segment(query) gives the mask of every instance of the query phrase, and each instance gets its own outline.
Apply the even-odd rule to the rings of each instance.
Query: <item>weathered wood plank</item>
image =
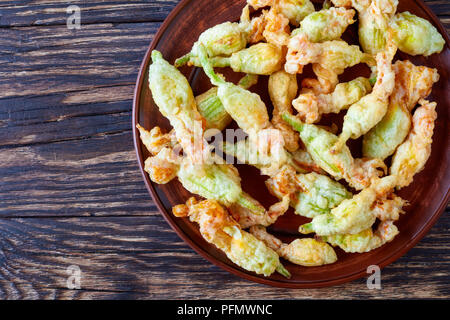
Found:
[[[96,0],[87,2],[82,0],[66,1],[47,1],[4,1],[0,2],[0,28],[14,27],[35,26],[66,25],[68,16],[66,10],[69,5],[79,5],[81,12],[81,22],[83,25],[99,23],[154,22],[159,22],[163,21],[173,8],[178,4],[179,0],[130,1],[125,3],[120,0],[114,0],[102,1]],[[450,15],[450,4],[446,0],[432,1],[425,1],[430,8],[439,16]]]
[[[433,297],[448,298],[450,294],[447,282],[448,263],[449,221],[448,216],[444,216],[425,239],[405,256],[382,271],[382,290],[371,291],[367,289],[364,279],[332,288],[311,290],[294,290],[271,288],[242,280],[212,265],[196,254],[179,239],[176,234],[167,228],[160,215],[145,217],[92,217],[61,219],[0,219],[0,298],[62,298],[66,292],[67,266],[78,265],[82,272],[81,287],[95,296],[104,294],[129,297],[182,299],[187,298],[236,298],[279,298],[396,298]],[[421,290],[415,290],[420,285]]]
[[[1,178],[0,191],[0,217],[27,216],[76,216],[105,215],[109,216],[120,215],[143,215],[156,214],[156,210],[142,180],[133,149],[131,131],[126,131],[119,133],[106,135],[101,133],[88,139],[71,140],[67,141],[16,148],[0,149],[0,174]]]
[[[174,0],[132,1],[126,2],[117,0],[101,1],[91,1],[75,0],[70,2],[64,1],[6,1],[0,3],[0,28],[11,27],[36,26],[66,25],[69,15],[66,10],[71,5],[77,5],[80,9],[81,24],[85,25],[89,24],[100,23],[148,22],[163,21],[179,1]]]
[[[137,71],[150,41],[159,27],[159,23],[137,23],[135,24],[120,24],[116,25],[108,24],[86,26],[80,30],[69,30],[63,26],[43,27],[34,27],[15,29],[7,29],[0,32],[0,90],[0,98],[15,96],[42,95],[59,92],[79,91],[89,89],[135,83]],[[4,102],[0,102],[0,106],[4,106]]]

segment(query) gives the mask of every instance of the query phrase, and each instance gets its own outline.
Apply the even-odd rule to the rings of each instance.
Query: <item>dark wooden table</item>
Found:
[[[277,289],[245,281],[214,266],[199,256],[177,237],[160,215],[146,190],[138,168],[132,141],[131,114],[133,91],[138,69],[148,45],[164,19],[179,1],[175,0],[139,1],[101,0],[79,1],[45,0],[0,0],[0,276],[0,299],[83,299],[125,298],[129,299],[238,298],[280,299],[287,298],[449,298],[449,268],[450,258],[449,215],[445,213],[424,239],[406,255],[382,270],[382,290],[367,290],[365,278],[332,288],[304,290]],[[450,31],[450,1],[427,1],[446,27]],[[66,8],[70,3],[81,7],[81,29],[68,30]],[[69,266],[79,266],[81,273],[80,289],[68,289]]]

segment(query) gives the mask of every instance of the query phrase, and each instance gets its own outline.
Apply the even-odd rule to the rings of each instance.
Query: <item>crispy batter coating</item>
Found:
[[[263,11],[264,21],[265,25],[263,35],[267,42],[278,46],[282,46],[287,44],[290,36],[289,19],[284,16],[283,14],[279,13],[276,7],[272,7],[269,11]]]
[[[235,53],[229,58],[222,58],[222,60],[229,62],[220,66],[229,66],[236,72],[242,72],[252,74],[269,75],[281,69],[284,62],[284,58],[282,50],[279,46],[271,43],[258,43]]]
[[[381,0],[361,1],[353,0],[354,7],[358,10],[359,24],[358,32],[360,44],[363,49],[363,51],[372,54],[376,54],[384,50],[387,40],[389,22],[395,13],[398,4],[398,0]]]
[[[400,197],[394,194],[390,194],[386,199],[382,199],[375,202],[372,209],[374,214],[379,220],[384,221],[398,221],[400,214],[403,214],[404,212],[402,208],[409,203]]]
[[[388,99],[393,91],[395,83],[395,73],[392,68],[392,60],[396,51],[395,45],[389,43],[385,51],[377,53],[377,80],[371,93],[365,96],[355,103],[350,106],[344,118],[343,128],[338,141],[333,148],[332,152],[339,151],[349,138],[356,139],[366,133],[378,123],[382,120],[387,111],[389,101]]]
[[[145,161],[144,169],[149,175],[150,179],[156,183],[161,184],[166,184],[177,176],[179,168],[180,159],[174,155],[173,150],[169,148],[165,147],[158,152],[155,156],[148,157]]]
[[[306,35],[311,42],[320,42],[334,40],[338,40],[349,25],[355,22],[353,18],[356,12],[352,9],[338,8],[333,7],[328,9],[324,9],[310,14],[301,22],[300,28],[293,30],[292,35],[302,33]]]
[[[445,44],[445,40],[439,32],[430,22],[407,11],[395,15],[391,22],[390,26],[393,34],[393,38],[400,50],[411,55],[421,55],[428,56],[432,54],[441,52],[443,49]]]
[[[302,72],[305,65],[312,63],[314,72],[318,78],[317,81],[308,80],[302,84],[311,86],[314,91],[320,93],[329,93],[335,88],[338,83],[338,75],[342,74],[346,68],[350,67],[362,62],[373,65],[373,57],[360,51],[358,46],[348,44],[344,41],[340,40],[327,41],[320,43],[311,42],[305,34],[300,33],[295,35],[289,40],[285,68],[286,72],[294,74]]]
[[[267,211],[265,210],[260,214],[256,214],[238,203],[235,203],[229,207],[230,212],[233,217],[239,224],[243,229],[253,226],[257,225],[268,226],[272,224],[277,220],[279,216],[283,215],[289,208],[289,197],[284,197],[281,201],[274,204]],[[253,201],[255,206],[260,205],[257,201],[249,197],[247,201]]]
[[[320,166],[323,170],[332,176],[337,180],[344,178],[353,188],[360,190],[369,186],[372,179],[379,177],[386,170],[386,166],[382,160],[378,159],[354,159],[351,154],[350,150],[345,144],[338,152],[332,153],[331,149],[339,139],[336,135],[321,127],[316,125],[304,123],[295,116],[285,113],[282,118],[289,123],[292,127],[300,133],[300,137],[304,144],[308,152],[311,156],[316,164]]]
[[[324,236],[339,234],[356,234],[372,226],[376,219],[376,215],[372,209],[373,205],[376,201],[385,197],[392,191],[396,183],[397,177],[392,175],[380,179],[374,180],[370,186],[354,196],[350,199],[343,200],[338,206],[332,209],[330,213],[317,216],[309,223],[300,226],[299,232],[307,234],[315,231],[317,235]]]
[[[374,157],[384,159],[394,153],[396,148],[403,142],[410,130],[411,124],[411,111],[416,105],[420,99],[424,98],[430,94],[433,84],[439,80],[439,75],[436,69],[428,68],[424,66],[416,66],[407,60],[405,61],[397,61],[393,66],[395,73],[395,87],[389,99],[389,104],[387,112],[382,120],[364,136],[363,143],[363,155],[366,157]]]
[[[249,233],[243,230],[240,226],[219,203],[213,200],[206,200],[199,202],[194,198],[190,198],[185,205],[178,205],[173,208],[173,212],[175,216],[188,216],[190,220],[199,224],[200,232],[204,239],[214,245],[225,253],[229,259],[244,269],[268,276],[281,267],[282,267],[276,252],[269,248],[261,241]]]
[[[331,264],[337,261],[337,257],[332,247],[326,243],[310,238],[297,239],[288,244],[283,243],[283,242],[267,232],[265,227],[259,226],[254,226],[250,228],[250,233],[260,240],[265,242],[266,245],[276,251],[280,256],[293,263],[304,266],[319,266],[327,264]]]
[[[369,93],[372,89],[370,85],[369,79],[363,77],[359,77],[351,81],[338,84],[332,93],[326,94],[316,94],[312,91],[308,90],[302,90],[301,94],[292,102],[293,107],[298,111],[298,117],[303,121],[307,123],[314,123],[320,121],[322,114],[333,113],[338,113],[358,101],[364,96]]]
[[[405,142],[400,145],[393,157],[390,172],[393,175],[397,176],[397,188],[401,188],[409,185],[413,180],[413,176],[422,170],[431,153],[431,146],[434,127],[434,122],[437,118],[437,114],[435,110],[436,106],[436,102],[431,102],[422,99],[419,102],[421,106],[414,112],[412,123],[412,128]]]
[[[248,5],[252,6],[253,8],[258,9],[269,6],[271,6],[271,9],[275,9],[288,19],[288,23],[298,26],[303,19],[308,15],[314,11],[314,6],[310,0],[247,0]]]
[[[149,131],[145,129],[137,123],[136,127],[138,128],[140,134],[140,138],[142,142],[150,153],[154,155],[158,154],[162,149],[166,147],[173,148],[177,143],[175,131],[171,130],[169,133],[163,134],[161,130],[158,126],[154,127]]]
[[[177,139],[186,155],[193,161],[202,161],[209,157],[209,149],[206,142],[203,138],[203,133],[205,121],[198,111],[193,93],[188,81],[180,71],[165,60],[160,52],[152,50],[152,63],[149,68],[149,86],[151,90],[153,98],[161,113],[167,118],[174,129]]]
[[[351,197],[351,193],[346,190],[341,184],[331,179],[327,176],[312,172],[308,174],[298,174],[289,166],[285,166],[281,171],[266,181],[266,185],[271,193],[281,199],[289,197],[291,206],[295,208],[295,213],[307,217],[311,217],[330,212],[330,210],[338,205],[344,200]]]
[[[356,234],[339,234],[321,237],[321,239],[328,242],[334,246],[338,246],[346,252],[353,253],[362,253],[371,251],[393,240],[399,233],[398,229],[393,223],[393,221],[385,221],[380,223],[376,231],[374,233],[371,227]]]
[[[278,129],[282,134],[284,140],[285,148],[289,151],[293,152],[299,148],[298,140],[299,140],[298,134],[288,125],[281,118],[282,113],[286,112],[291,113],[292,109],[291,104],[297,93],[298,88],[296,76],[295,74],[289,74],[283,70],[277,72],[270,75],[268,83],[268,90],[273,106],[273,115],[271,121],[274,127]]]

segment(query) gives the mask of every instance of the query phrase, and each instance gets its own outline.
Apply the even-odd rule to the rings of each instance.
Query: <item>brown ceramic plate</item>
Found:
[[[150,63],[150,52],[154,49],[161,51],[166,59],[172,63],[177,58],[189,51],[201,32],[219,23],[238,20],[245,0],[183,0],[166,19],[147,51],[138,76],[135,92],[133,108],[133,134],[139,165],[146,185],[163,216],[172,227],[191,247],[208,260],[226,270],[243,278],[257,282],[280,287],[303,288],[331,286],[366,276],[367,267],[371,265],[385,266],[399,258],[415,245],[427,232],[437,220],[448,202],[450,179],[450,153],[448,132],[450,96],[450,85],[448,75],[450,68],[450,52],[448,35],[433,13],[420,0],[401,0],[398,12],[407,10],[432,22],[445,38],[447,43],[442,53],[427,57],[411,57],[398,52],[396,59],[411,59],[413,63],[424,65],[439,69],[440,81],[435,84],[430,99],[438,103],[438,117],[433,138],[432,153],[423,171],[416,176],[412,185],[400,191],[399,195],[408,200],[411,204],[405,208],[407,214],[402,216],[397,224],[400,234],[390,243],[368,253],[360,254],[347,254],[336,248],[339,260],[334,264],[320,267],[305,267],[283,262],[292,275],[291,279],[286,279],[278,274],[266,278],[244,270],[229,261],[223,253],[203,240],[196,225],[185,219],[175,218],[171,213],[171,207],[186,201],[190,195],[177,180],[164,185],[154,184],[143,170],[145,160],[149,153],[140,142],[138,133],[135,127],[138,122],[148,130],[157,125],[165,129],[170,129],[168,122],[160,113],[154,103],[148,87],[148,67]],[[237,165],[241,175],[243,188],[267,207],[277,201],[265,188],[264,181],[267,177],[261,176],[257,170],[245,165]],[[271,227],[270,231],[283,240],[290,241],[298,237],[297,226],[308,219],[293,214],[292,208]],[[203,93],[211,86],[203,72],[196,69],[185,67],[182,71],[190,81],[195,94]],[[270,110],[271,105],[267,92],[267,79],[262,78],[259,83],[251,90],[260,94]],[[346,71],[341,80],[350,79],[362,74],[368,75],[368,70],[361,66],[356,66]],[[356,39],[356,23],[345,32],[344,40]],[[354,155],[358,156],[358,141],[353,143]],[[339,114],[337,118],[325,119],[339,122]]]

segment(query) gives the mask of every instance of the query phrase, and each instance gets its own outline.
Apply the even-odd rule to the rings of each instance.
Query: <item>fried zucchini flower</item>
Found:
[[[299,140],[298,134],[287,124],[281,118],[282,113],[286,112],[291,113],[292,111],[292,102],[296,95],[298,88],[296,76],[295,74],[288,74],[283,69],[270,75],[268,83],[268,92],[273,105],[273,112],[271,122],[275,128],[279,130],[282,133],[286,150],[293,152],[299,148],[298,140]]]
[[[330,210],[340,204],[343,200],[351,197],[351,193],[346,190],[344,186],[324,175],[313,172],[306,174],[298,174],[289,166],[285,166],[283,169],[266,181],[266,185],[271,193],[281,199],[287,196],[289,197],[291,206],[295,209],[295,213],[303,216],[312,218],[318,215],[331,212]]]
[[[152,53],[152,63],[149,68],[149,85],[153,98],[161,113],[169,120],[171,125],[174,129],[176,137],[184,151],[192,161],[208,157],[209,153],[209,149],[206,142],[203,141],[204,118],[200,114],[197,109],[195,99],[191,88],[187,80],[180,71],[165,60],[160,52],[154,50]],[[194,136],[199,137],[197,146],[193,141]]]
[[[279,256],[295,264],[303,266],[319,266],[327,264],[331,264],[337,261],[337,257],[332,247],[326,243],[310,238],[297,239],[288,244],[284,243],[280,240],[267,232],[265,227],[258,226],[254,226],[250,228],[250,233],[263,242],[269,247],[279,254]]]
[[[368,157],[384,159],[394,153],[396,148],[402,143],[410,131],[411,123],[411,110],[415,107],[419,100],[426,97],[430,94],[433,84],[439,80],[439,75],[436,69],[428,68],[424,66],[416,66],[407,60],[405,61],[398,61],[392,66],[395,73],[395,86],[392,94],[389,99],[389,103],[387,113],[381,121],[364,136],[363,143],[363,156]]]
[[[191,52],[176,60],[174,66],[179,67],[190,61],[190,59],[197,55],[197,48],[200,44],[204,46],[209,56],[228,56],[235,52],[242,50],[246,47],[248,35],[244,26],[238,23],[224,22],[208,29],[199,36],[198,41],[194,43]]]
[[[395,45],[389,43],[385,51],[377,53],[377,80],[371,93],[363,97],[357,102],[350,106],[344,118],[343,128],[338,140],[331,152],[339,151],[349,138],[356,139],[366,133],[379,122],[380,122],[387,112],[389,100],[388,99],[393,91],[395,83],[395,73],[392,68],[392,60],[396,51]]]
[[[276,7],[272,7],[269,11],[263,11],[263,19],[264,27],[263,36],[268,43],[271,43],[280,47],[285,45],[288,43],[290,35],[289,19],[285,17],[282,13],[279,13]]]
[[[359,41],[364,52],[369,53],[374,55],[384,50],[387,43],[386,35],[389,33],[389,23],[397,10],[398,0],[363,0],[365,1],[352,0],[353,5],[358,11],[359,24],[358,29]]]
[[[214,87],[207,91],[195,97],[196,102],[198,111],[202,115],[205,120],[206,125],[204,129],[216,129],[221,131],[227,127],[231,123],[232,119],[230,115],[226,111],[220,99],[217,94],[218,88]],[[239,81],[238,85],[245,89],[249,88],[257,83],[258,75],[248,74]]]
[[[356,21],[353,18],[356,12],[352,9],[338,8],[333,7],[328,9],[324,9],[312,13],[305,17],[301,23],[300,27],[292,31],[292,37],[300,33],[306,35],[309,41],[314,42],[320,42],[340,39],[340,38],[348,26]]]
[[[229,57],[215,57],[210,60],[212,67],[231,67],[232,71],[260,75],[269,75],[281,69],[284,61],[284,57],[281,48],[271,43],[259,43],[234,53]],[[201,63],[197,58],[193,58],[190,63],[200,67]]]
[[[292,25],[298,26],[304,18],[315,10],[313,5],[310,0],[247,0],[247,3],[254,8],[257,9],[265,7],[270,6],[275,9],[286,17]]]
[[[178,205],[172,208],[173,214],[178,217],[188,217],[193,222],[198,223],[202,237],[208,242],[213,244],[219,249],[224,252],[229,259],[236,264],[246,270],[261,274],[267,277],[276,271],[288,278],[291,277],[289,273],[280,262],[278,254],[273,250],[266,246],[264,242],[258,239],[251,234],[243,230],[240,226],[218,202],[213,200],[206,200],[198,202],[195,198],[190,198],[185,205]]]
[[[375,249],[393,240],[399,233],[398,229],[393,223],[393,221],[384,221],[386,222],[381,222],[374,233],[371,227],[356,234],[338,234],[320,237],[322,240],[327,242],[334,246],[337,246],[346,252],[351,253],[364,253]]]
[[[421,55],[428,56],[432,54],[441,52],[445,44],[445,40],[435,27],[428,21],[407,11],[395,15],[390,24],[391,31],[393,35],[393,39],[400,50],[411,55]]]
[[[396,184],[397,177],[392,175],[383,178],[374,180],[370,186],[354,196],[350,199],[345,199],[336,207],[332,209],[330,213],[316,216],[312,221],[299,227],[299,232],[306,234],[314,232],[320,236],[327,236],[337,234],[356,234],[371,227],[376,220],[376,216],[372,208],[376,201],[385,197],[392,191]]]
[[[234,84],[226,81],[217,75],[214,70],[203,47],[199,45],[199,60],[206,74],[210,79],[213,85],[217,86],[218,88],[217,94],[221,101],[225,109],[245,132],[257,132],[265,128],[269,127],[270,123],[266,107],[260,96]]]
[[[294,36],[289,40],[285,68],[286,72],[294,74],[303,72],[303,67],[309,63],[313,63],[313,70],[317,77],[317,81],[309,81],[309,83],[314,83],[313,89],[319,93],[328,93],[332,92],[338,83],[338,76],[344,72],[345,68],[353,66],[359,63],[366,63],[371,66],[374,65],[373,57],[360,51],[359,47],[355,45],[350,45],[341,40],[326,41],[321,43],[317,43],[311,42],[305,34],[300,33]]]
[[[299,96],[292,102],[293,107],[298,111],[298,117],[303,121],[307,123],[314,123],[320,121],[322,114],[337,113],[347,108],[358,101],[372,90],[369,79],[362,77],[357,78],[348,82],[338,84],[332,93],[326,94],[316,94],[311,90],[303,89]]]
[[[296,117],[287,113],[283,113],[283,119],[295,129],[299,132],[301,139],[305,145],[306,149],[317,165],[337,180],[341,179],[345,179],[351,187],[360,190],[369,186],[372,179],[376,178],[386,171],[386,166],[382,160],[378,159],[354,159],[349,149],[345,144],[338,152],[332,153],[331,149],[339,139],[336,135],[316,125],[304,123]]]
[[[401,188],[409,185],[413,180],[413,176],[422,170],[431,153],[431,146],[434,127],[434,122],[437,118],[437,114],[435,110],[436,106],[436,102],[431,102],[422,99],[419,102],[421,106],[415,110],[412,120],[412,128],[405,142],[404,142],[399,146],[392,159],[392,164],[390,170],[391,175],[395,175],[397,178],[397,188]]]

